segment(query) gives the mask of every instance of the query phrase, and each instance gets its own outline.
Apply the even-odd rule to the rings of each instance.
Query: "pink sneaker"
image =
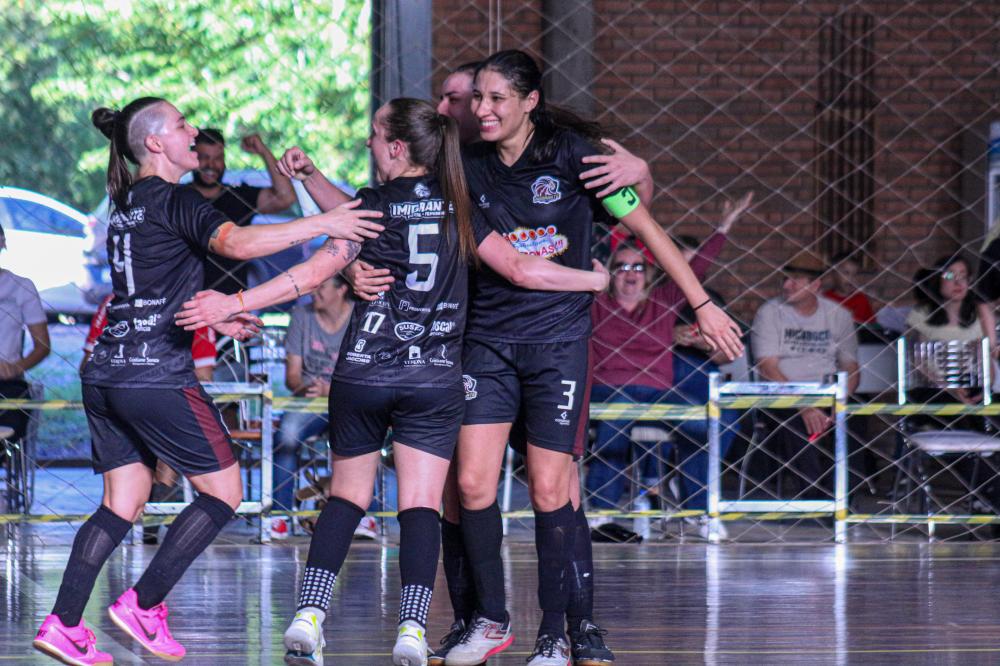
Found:
[[[35,648],[67,664],[78,666],[113,665],[113,655],[97,650],[95,634],[81,621],[76,627],[66,627],[56,615],[50,614],[44,620],[33,642]]]
[[[108,609],[109,615],[114,623],[156,656],[169,661],[180,661],[186,654],[185,648],[172,638],[167,622],[168,610],[166,604],[162,602],[150,609],[144,610],[138,606],[136,593],[131,587],[113,604]]]

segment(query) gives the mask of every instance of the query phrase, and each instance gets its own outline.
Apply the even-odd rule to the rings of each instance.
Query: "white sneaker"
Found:
[[[510,626],[510,619],[508,614],[503,622],[497,622],[480,616],[476,614],[458,643],[448,653],[445,658],[445,666],[477,666],[485,662],[488,658],[505,650],[514,642],[514,636]]]
[[[353,536],[358,539],[377,540],[378,538],[378,527],[376,519],[371,516],[363,516],[354,532]]]
[[[529,656],[527,662],[527,666],[568,666],[570,662],[570,649],[568,643],[564,637],[547,634],[542,634],[536,641],[533,651]]]
[[[428,645],[426,639],[426,629],[416,622],[407,620],[399,625],[397,639],[392,652],[393,666],[427,666]]]
[[[283,540],[288,539],[290,532],[290,521],[288,517],[272,517],[270,525],[270,535],[273,540]]]
[[[288,666],[313,666],[323,664],[322,648],[326,645],[322,630],[322,618],[315,612],[304,609],[297,612],[291,623],[284,633],[284,644],[287,650],[284,660]]]
[[[697,518],[699,536],[703,539],[707,541],[709,540],[710,524],[710,519],[706,516],[701,516]],[[729,534],[724,522],[720,521],[718,528],[718,535],[720,540],[725,540],[729,538]]]

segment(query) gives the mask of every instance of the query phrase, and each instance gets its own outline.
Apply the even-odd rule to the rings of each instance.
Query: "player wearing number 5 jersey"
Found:
[[[477,253],[492,269],[523,286],[538,289],[595,291],[608,281],[607,273],[573,270],[519,253],[484,224],[467,198],[456,124],[425,101],[397,98],[376,111],[368,144],[382,186],[357,193],[366,207],[383,211],[385,232],[359,249],[362,258],[388,268],[395,278],[392,288],[374,301],[355,308],[341,348],[330,391],[331,496],[316,524],[301,586],[299,609],[284,636],[288,664],[322,663],[322,624],[327,614],[334,583],[346,556],[355,527],[371,500],[382,444],[391,426],[399,490],[401,600],[394,664],[417,666],[427,662],[426,624],[440,546],[439,510],[442,490],[464,409],[460,358],[466,317],[468,261]],[[178,323],[190,328],[221,321],[245,307],[258,307],[291,298],[311,288],[358,256],[358,247],[329,242],[319,253],[289,271],[290,279],[278,278],[244,293],[244,303],[214,292],[201,292],[178,317]],[[318,172],[300,150],[289,175],[305,180],[300,171]]]
[[[111,664],[111,656],[97,649],[95,636],[82,622],[83,612],[100,569],[140,514],[149,495],[158,458],[187,476],[200,495],[179,514],[142,577],[108,609],[112,621],[147,650],[167,660],[181,660],[186,650],[170,635],[164,598],[190,565],[232,517],[241,499],[241,479],[231,451],[229,436],[211,399],[201,390],[193,370],[190,333],[173,326],[173,314],[203,283],[203,262],[208,251],[239,258],[262,256],[323,234],[352,235],[365,228],[364,212],[344,209],[282,225],[236,228],[197,194],[177,185],[181,175],[199,166],[193,143],[197,132],[171,103],[151,96],[133,101],[120,111],[97,109],[92,122],[111,140],[107,187],[114,205],[108,238],[114,297],[108,308],[108,323],[82,373],[84,406],[92,437],[93,467],[105,477],[102,504],[76,534],[54,609],[44,621],[34,640],[34,647],[68,664]],[[257,319],[245,314],[215,327],[217,331],[243,339],[256,331]],[[139,165],[135,181],[126,161]]]

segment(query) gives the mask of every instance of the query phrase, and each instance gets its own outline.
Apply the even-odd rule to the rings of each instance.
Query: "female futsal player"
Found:
[[[284,637],[287,664],[322,664],[323,627],[335,579],[347,555],[355,527],[371,500],[382,444],[388,427],[392,427],[399,497],[401,594],[397,640],[393,652],[394,664],[414,666],[427,663],[426,624],[440,545],[439,507],[444,483],[464,409],[460,358],[468,293],[467,261],[476,252],[488,265],[523,288],[596,291],[609,280],[606,272],[575,271],[517,251],[482,223],[467,197],[455,120],[438,114],[428,102],[397,98],[376,111],[368,144],[382,186],[357,193],[366,207],[385,211],[386,231],[359,250],[362,258],[386,267],[396,278],[391,289],[365,307],[354,308],[330,389],[332,472],[330,499],[316,523],[300,594],[299,609]],[[191,328],[220,321],[247,308],[257,308],[294,297],[318,284],[358,255],[357,244],[327,243],[320,252],[280,277],[242,294],[243,302],[214,292],[200,292],[179,315],[176,323]]]
[[[458,476],[462,504],[461,523],[467,554],[476,582],[479,610],[459,644],[447,652],[447,666],[471,666],[506,648],[513,640],[506,611],[501,554],[501,519],[495,490],[513,421],[523,426],[531,500],[535,513],[540,607],[543,615],[530,666],[563,665],[571,658],[562,622],[567,621],[576,664],[602,664],[614,660],[592,618],[592,597],[585,582],[570,600],[568,575],[578,575],[589,580],[589,544],[573,459],[580,455],[587,424],[589,308],[592,298],[585,294],[527,292],[513,289],[485,270],[476,276],[469,313],[462,367],[475,391],[467,394],[466,411],[458,442]],[[584,267],[589,262],[593,222],[601,215],[597,200],[581,185],[582,157],[598,153],[599,127],[546,104],[541,91],[541,73],[533,59],[518,50],[493,53],[477,69],[473,102],[483,142],[466,151],[466,170],[471,194],[492,229],[506,237],[519,251],[539,254],[566,266]],[[618,193],[609,205],[650,251],[695,308],[702,335],[732,358],[742,352],[738,328],[709,298],[674,245],[632,193]]]
[[[112,656],[97,649],[95,636],[82,622],[82,614],[102,566],[141,513],[150,491],[158,458],[187,476],[200,495],[178,515],[142,577],[108,609],[113,622],[144,648],[165,659],[179,661],[186,652],[168,630],[166,596],[194,560],[230,520],[241,499],[240,473],[230,450],[230,439],[217,410],[195,377],[190,350],[191,334],[173,326],[173,313],[203,284],[203,264],[207,251],[239,259],[266,255],[324,234],[355,239],[376,236],[381,226],[363,219],[381,214],[344,208],[282,225],[236,227],[195,192],[177,185],[181,176],[199,165],[193,142],[197,132],[173,105],[162,99],[144,96],[116,112],[102,107],[93,113],[93,123],[111,140],[107,187],[114,206],[108,238],[114,296],[108,311],[108,323],[82,373],[83,401],[92,437],[93,467],[105,477],[102,504],[77,532],[52,614],[46,617],[34,640],[34,647],[70,665],[111,664]],[[245,313],[215,327],[222,333],[244,339],[256,331],[257,319]],[[134,182],[127,162],[140,166]]]

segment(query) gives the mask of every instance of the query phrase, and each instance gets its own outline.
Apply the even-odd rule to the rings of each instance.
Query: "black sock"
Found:
[[[104,564],[131,528],[132,523],[118,516],[102,504],[80,528],[75,536],[70,556],[52,613],[58,616],[65,626],[72,627],[79,624],[86,605],[100,571]]]
[[[572,560],[567,573],[569,586],[569,600],[566,616],[569,631],[578,631],[582,620],[593,620],[593,556],[589,525],[582,506],[574,512],[574,522],[575,528]]]
[[[398,512],[400,532],[399,564],[401,585],[399,619],[400,624],[406,621],[415,621],[425,628],[436,575],[441,532],[439,511],[425,507],[417,507]]]
[[[574,512],[571,504],[567,503],[564,507],[550,512],[535,511],[535,538],[538,563],[538,598],[543,615],[538,635],[548,634],[558,636],[562,636],[569,598],[568,569],[573,553],[574,532],[576,528]]]
[[[464,620],[467,626],[471,622],[472,616],[476,609],[477,601],[475,582],[465,549],[464,540],[462,536],[461,526],[442,519],[441,526],[443,567],[445,572],[449,595],[453,610],[455,621]]]
[[[354,531],[365,513],[363,509],[345,499],[333,496],[328,501],[321,512],[314,528],[300,591],[298,610],[308,607],[320,609],[324,614],[328,609],[336,577],[345,560],[352,541]]]
[[[502,520],[499,505],[495,502],[488,507],[480,510],[469,510],[461,508],[461,527],[467,555],[475,584],[478,601],[478,612],[485,618],[498,622],[506,621],[506,607],[503,566],[501,555],[502,537]]]
[[[148,567],[134,587],[138,606],[143,609],[148,609],[162,602],[192,563],[216,537],[235,515],[234,511],[226,502],[202,492],[181,512],[169,528],[162,544]]]

